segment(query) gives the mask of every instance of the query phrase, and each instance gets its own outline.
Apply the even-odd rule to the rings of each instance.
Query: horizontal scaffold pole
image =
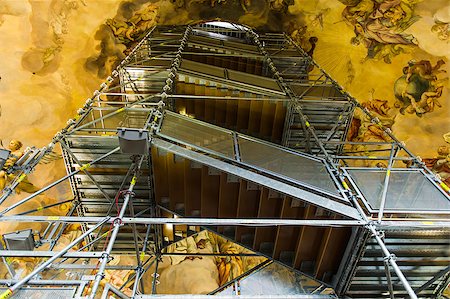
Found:
[[[86,237],[93,232],[105,222],[110,218],[106,217],[96,225],[87,231],[82,234],[74,240],[59,252],[38,266],[30,273],[10,287],[0,295],[0,298],[9,298],[13,293],[19,289],[30,280],[37,274],[46,268],[56,260],[62,256],[80,242]]]
[[[369,221],[361,220],[332,220],[304,219],[257,219],[203,218],[138,218],[124,217],[121,221],[125,224],[142,224],[146,225],[163,224],[203,226],[213,225],[224,226],[234,225],[239,226],[324,226],[322,227],[362,226],[366,225]],[[103,219],[103,217],[88,217],[66,216],[6,216],[0,217],[0,222],[52,222],[75,223],[97,223]],[[419,229],[446,229],[450,228],[450,221],[437,220],[433,221],[425,221],[418,219],[417,221],[413,220],[384,220],[380,223],[373,223],[373,225],[380,229],[410,228]],[[113,223],[112,219],[106,223]]]
[[[197,226],[206,226],[210,225],[215,226],[217,225],[224,226],[234,225],[239,226],[317,226],[332,227],[355,226],[362,226],[368,223],[361,220],[317,220],[311,219],[307,220],[295,219],[249,219],[243,218],[241,219],[217,218],[138,218],[124,217],[121,222],[124,224],[144,224],[148,225],[161,224],[168,224],[179,225],[183,224]],[[78,223],[96,223],[104,218],[102,217],[87,217],[65,216],[4,216],[0,218],[0,222],[49,222]],[[113,219],[108,221],[109,223],[113,223]]]
[[[40,251],[20,250],[0,250],[0,257],[37,257],[41,258],[52,257],[58,254],[58,251]],[[76,251],[72,252],[67,252],[60,257],[67,258],[91,258],[96,259],[102,256],[103,252],[81,252]]]
[[[21,205],[26,202],[48,190],[69,178],[84,170],[88,168],[92,165],[113,154],[120,150],[120,146],[111,151],[95,159],[89,163],[83,165],[77,170],[76,170],[61,178],[41,189],[25,198],[15,203],[1,212],[0,211],[0,216],[1,216]]]

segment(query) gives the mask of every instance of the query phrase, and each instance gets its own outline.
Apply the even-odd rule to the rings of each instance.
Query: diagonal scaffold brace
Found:
[[[93,232],[104,223],[108,221],[110,217],[106,217],[103,221],[100,222],[87,231],[82,234],[68,245],[59,252],[41,264],[37,267],[30,273],[26,276],[13,285],[0,295],[0,299],[4,299],[8,298],[36,275],[42,271],[50,265],[57,259],[64,255],[66,253],[73,247],[80,242],[86,237]]]

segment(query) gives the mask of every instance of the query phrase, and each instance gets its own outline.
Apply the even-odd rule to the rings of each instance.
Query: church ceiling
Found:
[[[285,31],[307,51],[313,55],[314,59],[346,89],[393,130],[400,140],[404,140],[410,149],[421,156],[430,158],[447,155],[449,138],[443,136],[450,131],[450,103],[448,78],[450,7],[445,0],[197,0],[154,1],[134,0],[1,0],[0,5],[0,50],[2,55],[0,89],[1,101],[0,138],[7,140],[14,138],[22,140],[25,145],[41,146],[47,143],[55,133],[97,87],[100,82],[137,42],[149,28],[156,24],[183,24],[212,19],[228,20],[245,24],[264,31]],[[355,115],[355,125],[348,138],[369,141],[383,140],[384,136],[369,126],[361,126],[362,120]]]

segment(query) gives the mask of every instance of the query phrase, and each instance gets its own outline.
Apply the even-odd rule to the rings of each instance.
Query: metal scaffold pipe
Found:
[[[278,229],[288,226],[314,227],[327,229],[327,234],[321,237],[323,242],[338,239],[346,247],[342,259],[337,253],[333,252],[333,245],[320,248],[321,252],[317,258],[325,261],[322,257],[329,254],[336,259],[336,263],[340,261],[339,270],[332,276],[338,283],[324,284],[309,294],[287,295],[264,295],[268,298],[292,298],[296,297],[320,298],[351,295],[353,291],[352,284],[358,281],[359,267],[365,251],[372,243],[367,241],[371,235],[380,248],[376,249],[384,260],[384,267],[389,289],[389,296],[394,297],[394,288],[391,280],[392,268],[399,279],[394,278],[397,288],[395,292],[401,292],[406,297],[414,299],[423,290],[430,291],[432,284],[440,278],[436,276],[418,288],[413,289],[402,271],[407,271],[408,267],[403,264],[400,257],[405,256],[389,243],[396,231],[405,229],[409,231],[416,230],[430,231],[450,228],[450,220],[444,219],[441,214],[447,215],[447,212],[431,211],[437,217],[431,221],[418,221],[415,215],[404,217],[397,209],[394,213],[389,207],[389,201],[388,192],[395,182],[390,177],[392,169],[393,175],[399,171],[395,166],[398,161],[412,161],[414,169],[425,175],[435,186],[440,185],[448,194],[449,188],[444,184],[427,169],[419,157],[415,156],[392,134],[391,130],[387,127],[366,108],[348,93],[334,80],[301,48],[286,34],[276,38],[274,34],[259,35],[250,28],[234,25],[236,29],[246,33],[245,35],[238,32],[239,38],[245,38],[244,42],[256,44],[256,52],[252,47],[251,53],[261,53],[252,58],[256,61],[257,67],[261,64],[264,72],[260,77],[267,76],[276,87],[276,91],[267,92],[270,96],[273,92],[273,98],[262,96],[252,88],[257,84],[248,83],[249,88],[241,89],[253,97],[243,97],[244,92],[230,92],[233,96],[226,96],[223,92],[223,82],[230,84],[227,89],[232,90],[239,89],[240,84],[244,85],[246,81],[233,83],[233,67],[227,63],[228,67],[223,67],[225,80],[214,83],[216,79],[209,77],[208,72],[202,72],[200,68],[189,68],[191,62],[197,62],[191,55],[202,55],[214,49],[200,47],[201,51],[195,52],[202,35],[198,28],[189,25],[178,31],[170,31],[170,40],[166,46],[166,36],[152,38],[151,34],[157,26],[153,27],[119,65],[94,94],[68,123],[66,127],[52,139],[51,148],[57,143],[61,144],[68,174],[38,191],[0,211],[0,222],[37,223],[44,223],[48,226],[39,242],[44,243],[51,242],[50,251],[30,250],[1,250],[0,257],[45,257],[51,259],[39,265],[25,279],[20,279],[14,272],[6,283],[11,288],[0,294],[0,299],[6,299],[12,296],[20,296],[21,290],[19,294],[12,294],[25,286],[36,284],[41,287],[47,284],[52,285],[53,281],[39,279],[36,274],[46,269],[81,269],[80,276],[89,272],[79,283],[78,291],[75,297],[89,299],[100,298],[100,291],[104,285],[102,297],[106,299],[112,293],[121,298],[129,298],[129,295],[125,295],[123,289],[127,288],[127,293],[132,284],[131,298],[138,298],[165,297],[156,294],[156,286],[158,282],[158,268],[162,255],[187,255],[183,253],[162,253],[160,240],[165,236],[161,230],[163,225],[183,226],[182,231],[187,230],[189,237],[190,226],[218,226],[232,227],[236,230],[245,227],[257,228],[268,227]],[[179,108],[187,108],[187,113],[195,99],[195,118],[202,119],[200,113],[197,118],[197,102],[211,100],[216,102],[224,100],[228,110],[228,100],[243,101],[247,104],[251,104],[253,113],[253,102],[267,100],[270,106],[276,101],[276,111],[279,105],[287,109],[281,124],[272,126],[272,139],[276,127],[280,127],[280,136],[283,147],[291,147],[290,153],[304,147],[311,157],[315,156],[325,166],[325,170],[332,180],[331,185],[337,189],[339,196],[326,191],[321,191],[320,187],[315,188],[310,187],[305,183],[300,184],[274,172],[267,171],[261,166],[252,166],[245,158],[244,143],[239,144],[239,140],[246,140],[244,135],[232,132],[234,158],[224,155],[215,154],[213,147],[191,146],[191,141],[177,140],[164,132],[170,120],[168,116],[174,109],[176,113]],[[221,174],[225,174],[227,181],[233,182],[234,176],[240,177],[240,186],[245,186],[241,182],[254,183],[265,189],[258,189],[261,194],[260,202],[267,189],[269,193],[266,198],[283,197],[282,205],[289,204],[286,200],[287,194],[300,200],[301,207],[317,208],[320,213],[322,208],[327,212],[327,217],[308,217],[309,210],[305,210],[303,219],[292,219],[286,218],[282,210],[279,217],[265,219],[264,213],[258,213],[258,218],[206,218],[200,210],[198,217],[172,218],[161,217],[160,212],[164,210],[175,216],[177,212],[188,215],[190,208],[185,202],[184,212],[179,212],[178,206],[171,210],[164,205],[158,206],[155,201],[160,201],[163,196],[152,186],[160,184],[160,176],[173,183],[173,176],[167,177],[159,164],[159,159],[167,163],[166,158],[173,154],[177,158],[184,159],[190,163],[193,170],[199,163],[203,165],[200,183],[204,184],[203,168],[218,170]],[[141,166],[145,157],[140,154],[132,156],[131,167],[121,155],[117,160],[111,157],[91,174],[87,170],[93,164],[118,151],[119,147],[88,164],[81,164],[93,158],[84,158],[94,153],[98,156],[112,148],[109,143],[115,130],[114,126],[116,119],[122,119],[127,120],[119,123],[134,129],[134,124],[142,130],[148,130],[151,136],[149,142],[152,148],[159,151],[149,153],[147,168]],[[25,203],[40,195],[69,178],[71,182],[71,187],[75,198],[73,210],[78,209],[75,217],[71,213],[61,216],[45,216],[28,214],[62,204],[69,201],[59,202],[45,206],[41,205],[34,209],[18,214],[17,207],[23,208]],[[382,201],[377,215],[376,210],[366,198],[367,195],[353,177],[351,171],[355,158],[362,161],[369,160],[388,160],[388,165],[380,170],[385,170],[383,189],[378,198]],[[342,126],[346,131],[350,125],[355,108],[360,109],[369,117],[372,123],[376,125],[392,139],[387,142],[347,142],[348,131],[343,132],[341,137],[333,136],[340,134]],[[332,128],[322,129],[322,124],[311,115],[309,102],[317,101],[322,99],[322,103],[344,102],[346,107],[335,109],[339,115],[339,120],[332,124]],[[66,230],[69,223],[81,223],[84,233],[61,251],[52,251],[55,244]],[[136,265],[119,266],[111,266],[110,262],[115,255],[117,250],[122,250],[118,254],[136,253]],[[128,271],[127,279],[120,288],[107,281],[107,270],[124,270]],[[246,47],[240,50],[238,46],[228,45],[222,40],[222,47],[229,47],[224,53],[216,53],[212,55],[223,55],[225,60],[229,59],[233,65],[235,58],[241,65],[240,51],[244,51]],[[357,156],[367,152],[356,147],[349,150],[343,146],[351,144],[380,145],[392,146],[385,149],[380,147],[363,156]],[[205,95],[181,95],[176,93],[188,93],[190,89],[182,90],[187,84],[201,87],[205,91]],[[146,290],[143,284],[146,278],[144,274],[155,263],[151,288]],[[325,98],[325,91],[321,90],[323,96],[315,98],[315,90],[321,89],[321,83],[327,88],[331,86],[333,97]],[[219,254],[191,253],[192,257],[213,256],[252,256],[256,254]],[[74,242],[84,238],[87,243],[74,252],[68,250],[74,246]],[[148,178],[148,187],[144,187],[143,182],[136,186],[137,180],[141,173]],[[133,229],[134,249],[129,246],[129,235],[128,226]],[[352,235],[347,240],[334,231],[351,231]],[[212,103],[210,112],[203,105],[201,111],[218,113],[220,109]],[[332,295],[319,294],[325,287],[331,288],[337,293]],[[107,193],[112,190],[118,190],[117,197],[113,201]],[[200,76],[200,83],[191,84],[194,71],[196,75]],[[383,277],[376,273],[378,280],[372,279],[367,285],[379,283]],[[14,174],[18,180],[27,173],[23,171],[18,173],[17,168]],[[146,62],[160,56],[163,63],[156,61],[155,65]],[[202,297],[207,295],[192,295],[186,294],[179,297],[193,298]],[[407,157],[397,157],[397,151],[405,150]],[[298,49],[295,57],[291,55],[292,44]],[[209,60],[203,64],[212,67],[217,64],[218,60],[213,63]],[[222,128],[227,126],[216,117],[213,123],[217,122]],[[349,216],[328,218],[328,213]],[[290,188],[298,185],[302,186],[296,194]],[[95,245],[101,239],[105,239],[100,250]],[[253,235],[253,247],[257,248],[256,241],[258,236]],[[252,74],[247,70],[251,62],[246,62],[247,69],[242,74]],[[83,172],[91,180],[92,184],[84,176],[77,178]],[[294,58],[301,61],[301,68],[294,62]],[[448,277],[443,277],[441,284],[448,283]],[[279,243],[279,236],[275,236],[273,240],[275,244]],[[322,267],[327,274],[327,263],[323,262]],[[163,142],[167,143],[167,147],[155,146]],[[144,224],[146,227],[145,240],[142,235]],[[210,91],[221,96],[207,96]],[[395,252],[399,255],[399,266],[396,262]],[[319,72],[311,71],[308,67],[316,67]],[[157,35],[165,32],[159,29],[154,31]],[[195,134],[194,130],[190,132],[182,132],[191,136]],[[319,200],[315,198],[324,194],[326,198]],[[342,144],[337,149],[329,144]],[[169,207],[173,207],[173,199],[171,195]],[[236,279],[236,294],[241,294],[237,291],[239,283]],[[143,195],[148,191],[149,197],[148,201]],[[76,263],[78,259],[85,259],[84,263]],[[301,253],[299,245],[294,254]],[[417,267],[422,267],[426,262],[420,262]],[[245,133],[250,135],[254,133],[250,129]],[[389,217],[383,217],[385,208]],[[123,93],[108,92],[116,89]],[[263,180],[263,174],[267,174],[267,181]],[[435,294],[440,288],[433,286]],[[395,213],[400,218],[390,218]],[[303,86],[297,87],[294,82],[298,82]],[[102,198],[98,191],[103,194],[107,201]],[[77,260],[65,263],[70,258]],[[415,283],[419,280],[415,278],[410,282]],[[111,212],[116,204],[117,211]],[[141,124],[142,120],[146,122],[143,128]],[[324,130],[330,133],[324,137]],[[67,142],[72,139],[77,140],[73,143]],[[362,290],[365,286],[359,287],[355,290]],[[156,157],[155,162],[151,162],[152,157]],[[299,208],[292,204],[289,208]],[[68,281],[63,281],[65,285],[70,285]],[[212,163],[213,158],[218,158],[216,162]],[[321,279],[318,273],[314,278]],[[264,106],[261,113],[265,112],[266,106]],[[237,113],[240,120],[240,112],[239,108]],[[236,165],[241,166],[239,173]],[[14,194],[13,189],[6,191]],[[261,90],[265,90],[263,84],[261,84]],[[183,130],[181,125],[175,128]],[[294,261],[293,264],[297,264],[302,261]],[[192,53],[185,50],[194,49]],[[127,167],[129,171],[123,176]],[[284,49],[289,51],[280,54]],[[0,194],[0,205],[3,198]],[[243,176],[244,171],[250,173]],[[331,103],[325,105],[334,107]],[[90,259],[96,259],[94,264]],[[180,90],[174,90],[178,88],[180,82]],[[369,156],[375,152],[376,156]],[[274,257],[267,260],[274,261]],[[275,186],[274,181],[280,184]],[[305,62],[307,68],[303,69]],[[174,296],[168,294],[167,298]],[[14,186],[14,181],[9,185]],[[387,292],[380,295],[386,296]],[[154,91],[159,93],[147,93]],[[202,159],[196,157],[202,155]],[[219,165],[225,165],[222,169]],[[166,47],[170,50],[165,52]],[[234,51],[229,54],[230,49]],[[165,54],[156,55],[161,52]],[[223,289],[229,285],[225,284]],[[260,296],[249,296],[256,298]],[[260,74],[255,71],[255,75]],[[80,145],[76,143],[80,140]],[[244,273],[242,277],[248,274]]]
[[[34,168],[46,154],[51,152],[56,143],[60,141],[70,129],[79,125],[87,114],[95,101],[95,99],[99,99],[100,93],[107,91],[107,87],[119,76],[119,71],[130,59],[149,37],[157,26],[153,26],[144,37],[132,50],[125,58],[120,65],[118,65],[111,75],[106,78],[106,82],[101,83],[99,90],[95,90],[92,98],[88,98],[84,106],[78,110],[76,115],[68,120],[66,126],[61,131],[57,132],[48,146],[41,149],[38,156],[35,160],[33,164],[29,165],[26,171],[23,171],[21,175],[18,175],[11,185],[6,188],[0,198],[0,204],[6,200],[13,192],[16,187],[24,180],[27,174],[32,172]],[[141,102],[158,95],[152,95],[141,100]],[[125,107],[117,109],[119,112],[125,110]],[[82,126],[84,127],[92,123],[90,123]],[[113,114],[108,116],[113,116]]]
[[[406,147],[404,142],[401,141],[393,134],[391,129],[383,125],[379,118],[372,115],[369,110],[365,107],[355,98],[342,88],[343,87],[318,65],[316,61],[311,57],[289,36],[285,34],[285,38],[293,45],[294,45],[299,52],[306,57],[308,57],[309,61],[317,68],[331,81],[332,81],[342,94],[346,96],[354,105],[363,111],[363,113],[367,115],[370,121],[378,125],[383,131],[386,134],[391,138],[394,143],[409,156],[427,173],[432,176],[438,185],[448,194],[450,194],[450,187],[448,186],[438,177],[429,169],[427,168],[425,164],[419,157],[415,155]]]
[[[131,196],[133,196],[133,190],[135,185],[137,181],[137,177],[142,163],[145,156],[138,157],[139,160],[135,166],[133,176],[131,180],[130,185],[126,192],[124,197],[123,204],[117,217],[114,219],[113,224],[114,227],[112,232],[106,249],[100,259],[100,265],[96,274],[93,286],[90,294],[87,298],[94,299],[101,282],[104,277],[104,272],[108,263],[110,260],[110,255],[112,251],[113,247],[121,226],[123,225],[122,219],[128,206]]]
[[[32,157],[28,159],[28,163],[26,163],[26,167],[19,173],[17,175],[10,185],[6,187],[0,197],[0,204],[2,204],[9,196],[13,194],[13,192],[18,185],[25,179],[28,174],[32,172],[37,165],[47,154],[52,152],[53,146],[51,143],[48,147],[44,147],[33,154],[32,152]]]
[[[300,101],[306,93],[306,91],[298,97],[285,80],[275,65],[270,55],[266,50],[263,42],[261,42],[257,33],[250,29],[246,32],[253,38],[254,43],[257,47],[267,63],[274,77],[277,81],[287,97],[289,96],[291,109],[296,111],[300,115],[301,124],[305,132],[309,132],[323,154],[328,168],[329,168],[331,177],[335,182],[336,186],[344,198],[347,198],[346,184],[339,169],[322,141],[318,136],[313,125],[309,122],[308,117],[304,114],[302,105]],[[311,60],[313,59],[310,57],[300,48],[303,52],[302,53]],[[318,79],[327,74],[321,70],[323,75]],[[333,83],[336,83],[333,79]],[[307,141],[309,146],[309,141]]]
[[[13,293],[19,289],[36,275],[43,270],[57,259],[64,255],[66,253],[73,247],[80,242],[87,236],[91,233],[95,231],[101,225],[109,220],[109,217],[105,217],[103,221],[100,222],[96,225],[81,235],[64,248],[59,252],[41,264],[37,267],[29,274],[25,277],[16,283],[7,290],[0,295],[0,299],[5,299],[10,297]]]
[[[139,283],[141,280],[141,276],[143,273],[143,269],[142,264],[145,257],[145,253],[147,248],[148,239],[150,234],[151,228],[151,224],[147,226],[146,236],[144,241],[142,250],[139,256],[138,266],[136,270],[135,278],[135,282],[133,286],[132,295],[132,297],[134,297],[138,291]],[[144,292],[144,286],[145,285],[141,284],[142,292]]]
[[[88,168],[92,165],[113,154],[120,150],[120,146],[111,151],[90,162],[90,163],[85,164],[82,166],[77,170],[72,172],[65,176],[50,184],[34,193],[27,197],[12,205],[1,212],[0,211],[0,216],[4,215],[8,212],[12,210],[35,197],[55,186],[69,178],[75,175],[81,171]]]
[[[176,53],[175,58],[171,61],[170,70],[168,77],[165,82],[165,85],[163,86],[163,90],[161,94],[161,100],[165,102],[168,99],[169,93],[172,93],[174,88],[174,81],[177,75],[177,73],[181,65],[182,59],[182,54],[188,42],[189,37],[192,32],[192,28],[189,24],[186,28],[184,33],[180,41],[180,44]]]
[[[75,201],[74,199],[70,199],[68,200],[67,200],[59,202],[56,203],[43,206],[40,206],[34,209],[19,213],[18,216],[21,215],[25,215],[36,212],[40,211],[57,206],[67,204],[65,203],[70,203]]]
[[[397,264],[395,260],[395,255],[391,254],[386,246],[384,242],[379,235],[379,232],[374,224],[369,222],[369,220],[362,209],[359,205],[357,201],[356,196],[352,193],[350,189],[347,189],[350,195],[349,197],[357,208],[362,217],[367,223],[366,228],[372,233],[376,240],[382,251],[384,256],[391,265],[402,283],[405,289],[408,293],[412,299],[418,298],[417,297],[401,270]]]
[[[414,291],[411,287],[409,283],[406,278],[397,264],[395,260],[395,255],[391,254],[388,249],[379,235],[379,233],[376,229],[372,224],[371,224],[367,226],[370,231],[371,231],[382,251],[384,256],[393,268],[398,278],[399,278],[410,297],[412,299],[416,299],[418,298]]]
[[[381,223],[383,216],[386,203],[387,196],[390,177],[391,173],[391,169],[393,165],[393,159],[396,153],[396,149],[395,145],[393,145],[391,151],[385,176],[384,180],[380,206],[379,210],[378,219],[378,223]]]

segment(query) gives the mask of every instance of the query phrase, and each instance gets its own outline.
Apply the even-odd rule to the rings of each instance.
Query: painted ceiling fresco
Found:
[[[42,146],[48,143],[54,135],[86,100],[116,65],[137,42],[149,28],[156,24],[184,24],[200,20],[219,19],[243,23],[259,30],[287,32],[296,41],[328,72],[346,89],[376,115],[414,152],[427,159],[427,163],[443,176],[448,176],[449,153],[450,109],[448,76],[450,51],[450,6],[446,0],[197,0],[162,0],[158,1],[134,0],[0,0],[0,51],[1,55],[0,74],[0,138],[5,146],[13,139],[18,139],[26,146]],[[353,140],[384,140],[384,135],[365,121],[364,116],[356,115],[349,138]],[[45,174],[36,178],[36,184],[42,185],[64,168],[50,167]]]
[[[346,89],[373,113],[416,153],[425,158],[426,163],[445,180],[450,181],[450,103],[448,77],[450,52],[450,4],[445,0],[177,0],[0,0],[0,139],[5,147],[10,147],[16,156],[20,156],[26,146],[42,147],[47,144],[56,133],[85,101],[149,28],[156,24],[181,24],[218,18],[246,24],[260,30],[287,32],[297,42],[329,73]],[[37,173],[30,176],[19,189],[23,192],[31,192],[64,175],[63,161],[59,159],[53,163],[38,166]],[[380,141],[386,137],[362,115],[356,114],[349,136],[350,140]],[[34,198],[14,212],[22,212],[70,198],[69,186],[61,184],[42,195]],[[81,233],[79,227],[72,225],[60,240],[56,250],[63,247]],[[28,223],[1,223],[0,231],[11,231],[29,228]],[[46,214],[65,215],[70,208],[70,203],[51,208]],[[18,260],[19,266],[31,270],[38,260],[30,264]],[[111,275],[111,281],[125,277],[126,273],[119,272]],[[1,205],[7,206],[18,199],[16,194]],[[0,170],[0,186],[6,180],[5,172]],[[41,223],[33,223],[33,229],[42,231]],[[208,260],[195,259],[199,264]]]

